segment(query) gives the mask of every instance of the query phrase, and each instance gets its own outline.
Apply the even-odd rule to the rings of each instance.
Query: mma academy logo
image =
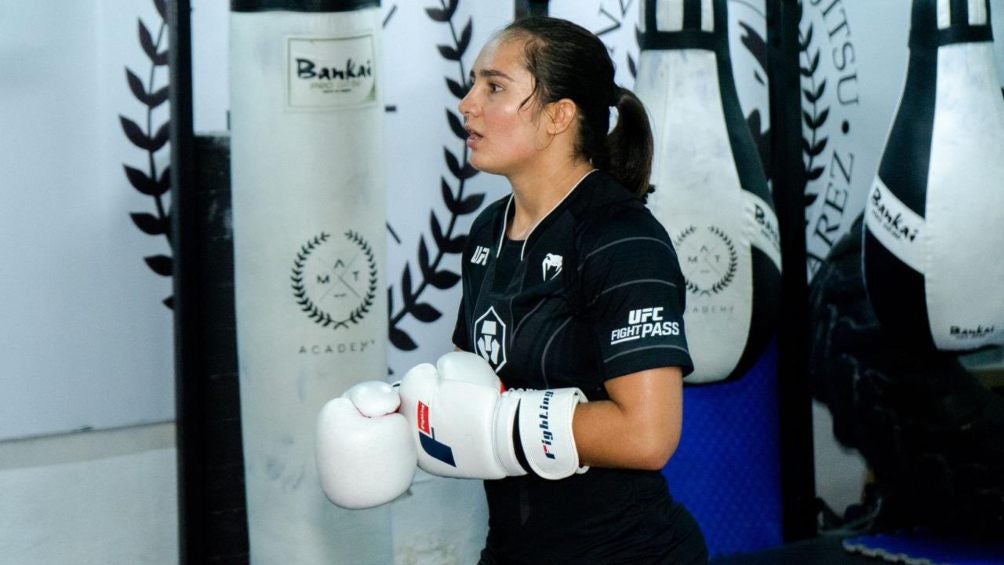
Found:
[[[344,234],[346,243],[338,244],[324,231],[304,244],[297,253],[291,275],[293,294],[302,311],[317,324],[334,329],[349,327],[349,323],[358,324],[372,307],[378,282],[377,263],[370,245],[357,233],[350,230]]]
[[[682,231],[674,241],[685,275],[688,292],[700,296],[708,296],[722,292],[732,283],[738,268],[738,253],[732,241],[722,229],[713,225],[708,225],[705,230],[700,230],[692,224]]]
[[[474,331],[475,351],[490,364],[493,369],[497,372],[506,364],[507,360],[505,348],[506,340],[506,325],[497,313],[491,306],[488,311],[475,321]]]

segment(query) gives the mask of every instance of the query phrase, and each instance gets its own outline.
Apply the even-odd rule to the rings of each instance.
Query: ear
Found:
[[[574,125],[578,118],[578,106],[570,99],[564,98],[548,104],[545,110],[547,117],[547,130],[549,134],[554,135],[560,134],[566,131]]]

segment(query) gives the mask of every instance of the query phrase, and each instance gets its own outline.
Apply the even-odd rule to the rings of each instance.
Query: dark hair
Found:
[[[533,95],[542,105],[566,98],[572,100],[580,110],[579,137],[575,148],[578,153],[592,162],[593,166],[610,174],[642,199],[650,190],[649,184],[653,151],[652,132],[644,106],[632,92],[614,84],[614,67],[606,47],[593,33],[571,22],[555,18],[535,16],[517,20],[501,31],[501,40],[521,39],[525,41],[525,65],[534,79]],[[610,109],[613,105],[618,109],[617,125],[610,131]]]

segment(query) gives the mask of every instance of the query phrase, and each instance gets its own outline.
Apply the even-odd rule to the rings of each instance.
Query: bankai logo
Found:
[[[763,207],[758,204],[754,204],[754,219],[760,227],[761,231],[771,243],[776,250],[780,252],[780,238],[777,226],[771,219]]]
[[[348,328],[350,323],[357,324],[363,319],[373,306],[378,286],[378,277],[376,257],[369,243],[356,232],[346,231],[343,242],[335,242],[328,233],[322,232],[302,245],[295,258],[291,276],[293,295],[298,306],[312,320],[323,327]]]
[[[331,38],[327,37],[292,37],[287,40],[287,100],[291,108],[304,109],[316,108],[351,107],[370,104],[377,101],[374,40],[371,34],[352,37]]]
[[[562,256],[548,253],[542,262],[542,277],[545,281],[552,278],[561,272],[563,260]]]
[[[662,314],[664,307],[649,307],[640,309],[630,310],[628,317],[628,325],[611,331],[610,345],[656,336],[680,336],[680,321],[664,321]]]
[[[373,73],[372,64],[369,60],[361,64],[351,58],[347,59],[343,66],[328,67],[319,65],[316,61],[306,58],[296,58],[297,78],[308,80],[312,79],[333,81],[338,80],[350,80],[371,77]]]
[[[979,325],[974,328],[965,328],[952,325],[949,329],[950,336],[959,339],[977,339],[986,337],[995,333],[995,326],[985,326]]]
[[[730,285],[738,269],[738,253],[732,241],[722,228],[712,225],[707,226],[704,231],[692,225],[686,228],[676,237],[674,244],[678,251],[681,259],[681,267],[686,281],[688,292],[703,296],[720,293]]]
[[[497,373],[507,362],[505,347],[506,341],[506,324],[491,306],[488,311],[476,320],[474,326],[475,348],[478,354],[488,362]]]
[[[489,248],[478,245],[472,255],[470,262],[474,264],[485,266],[487,262],[490,252]]]
[[[883,197],[883,191],[876,183],[871,194],[871,211],[874,216],[888,233],[897,239],[913,242],[919,233],[920,227],[909,224],[909,219],[904,217],[903,213],[893,208],[906,208],[901,204],[888,205]]]

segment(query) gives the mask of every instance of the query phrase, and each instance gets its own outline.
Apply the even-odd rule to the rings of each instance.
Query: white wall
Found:
[[[173,424],[157,424],[127,428],[12,441],[0,442],[0,563],[23,565],[114,565],[169,564],[178,562],[177,489]]]
[[[145,155],[124,140],[119,115],[143,122],[146,114],[130,94],[124,77],[126,66],[161,86],[166,78],[153,72],[137,43],[137,20],[154,28],[158,17],[150,0],[102,0],[46,2],[0,1],[0,222],[0,238],[13,243],[0,249],[2,305],[0,343],[0,562],[20,564],[131,564],[176,562],[178,553],[174,427],[164,422],[174,418],[170,312],[159,303],[170,293],[170,282],[151,273],[141,258],[167,252],[165,240],[138,232],[128,213],[150,210],[150,198],[137,193],[126,181],[121,166],[146,167]],[[456,74],[455,64],[441,60],[434,45],[449,42],[449,30],[425,17],[423,3],[384,0],[393,48],[387,53],[403,71],[388,87],[386,103],[397,107],[387,120],[392,151],[400,156],[387,182],[402,197],[390,199],[389,221],[400,231],[401,241],[392,245],[389,267],[393,279],[413,258],[418,237],[427,233],[430,206],[441,213],[438,194],[444,146],[451,142],[442,109],[456,107],[442,79]],[[462,563],[482,544],[484,515],[480,486],[421,476],[408,495],[394,504],[395,554],[401,564]],[[196,127],[203,131],[225,129],[226,47],[223,0],[193,1],[196,44]],[[825,409],[815,406],[818,492],[837,510],[858,499],[865,469],[859,458],[835,445]],[[399,371],[447,346],[456,295],[432,290],[425,296],[445,314],[432,326],[404,325],[421,343],[417,352],[392,354],[391,365]],[[868,57],[870,28],[887,41],[884,24],[870,16],[871,0],[842,1],[850,16],[862,76],[884,72]],[[475,16],[475,35],[464,61],[468,70],[479,45],[508,16],[497,2],[462,1],[458,21]],[[583,7],[583,19],[596,31],[607,25],[600,9],[619,10],[620,0],[593,0]],[[472,179],[470,188],[494,198],[504,187],[484,175]],[[1001,52],[1004,2],[993,0],[995,28]],[[422,144],[402,132],[428,131],[447,141]],[[427,501],[447,502],[447,510],[429,517]],[[166,106],[151,115],[155,126],[164,122]],[[154,164],[161,171],[167,159],[166,149],[157,155]],[[853,133],[870,122],[852,117]],[[612,33],[631,39],[630,26]],[[873,174],[859,160],[857,175]],[[901,3],[886,0],[881,6],[892,10]],[[880,102],[891,117],[893,102]],[[421,126],[403,130],[414,119]],[[615,54],[623,70],[623,51]],[[571,4],[554,0],[556,9]]]

